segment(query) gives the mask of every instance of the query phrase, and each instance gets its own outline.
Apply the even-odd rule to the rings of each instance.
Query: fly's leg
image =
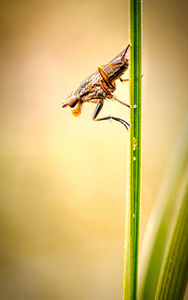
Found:
[[[111,88],[114,88],[115,87],[112,82],[111,82],[106,74],[102,68],[104,68],[108,66],[122,65],[121,64],[121,63],[108,63],[110,64],[100,65],[102,66],[98,67],[98,70],[101,76],[107,85],[108,86]]]
[[[122,82],[129,81],[129,79],[122,79],[120,76],[119,80]]]
[[[107,89],[107,86],[106,88],[102,82],[100,82],[100,85],[103,90],[106,94],[106,97],[109,98],[113,98],[113,94]],[[114,85],[114,87],[115,87],[115,86]]]
[[[120,76],[119,80],[122,82],[129,81],[129,79],[122,79]],[[142,74],[142,77],[144,77],[144,74]]]
[[[105,92],[107,96],[107,97],[112,98],[117,101],[123,105],[127,106],[127,107],[131,108],[131,105],[128,104],[118,99],[109,91],[107,89],[103,84],[101,81],[100,85],[101,87]]]
[[[99,100],[98,104],[97,105],[93,114],[92,120],[97,121],[99,120],[97,119],[96,118],[100,112],[103,106],[104,102],[103,100]]]
[[[92,118],[94,122],[95,121],[109,120],[111,119],[119,122],[123,124],[126,128],[128,131],[128,128],[130,125],[127,121],[123,120],[123,119],[112,116],[109,116],[101,118],[97,118],[97,117],[101,110],[103,106],[104,102],[102,99],[101,101],[99,101],[97,105]]]
[[[120,118],[119,118],[112,116],[107,116],[107,117],[96,119],[94,120],[97,121],[108,120],[112,119],[121,123],[125,126],[128,131],[128,127],[131,126],[130,123],[129,123],[126,121]]]
[[[133,107],[132,106],[118,99],[113,95],[113,99],[117,101],[123,105],[127,106],[129,108]]]
[[[102,67],[109,66],[118,65],[114,63],[115,64],[111,64],[101,65],[98,69],[103,79],[107,85],[108,86],[111,88],[115,88],[115,80],[114,83],[110,81],[108,77],[104,71],[103,71]],[[112,98],[122,104],[130,108],[131,106],[122,101],[118,99],[106,88],[102,82],[101,81],[100,85],[102,89],[103,89],[107,96],[107,97]],[[119,78],[121,82],[128,81],[130,80],[128,79],[122,79],[121,77]]]

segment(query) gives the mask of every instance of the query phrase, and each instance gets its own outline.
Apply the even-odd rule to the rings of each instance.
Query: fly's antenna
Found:
[[[62,100],[61,104],[62,102],[62,108],[66,107],[68,104],[68,99],[72,96],[68,95],[68,98],[67,96],[65,100],[66,100],[65,104]]]
[[[68,104],[69,103],[66,103],[62,102],[62,108],[66,107]]]

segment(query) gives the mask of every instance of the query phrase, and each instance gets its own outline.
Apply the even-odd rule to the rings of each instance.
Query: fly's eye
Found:
[[[70,98],[68,102],[68,104],[71,108],[75,108],[74,107],[79,99],[78,98],[77,96],[74,96],[70,97]]]

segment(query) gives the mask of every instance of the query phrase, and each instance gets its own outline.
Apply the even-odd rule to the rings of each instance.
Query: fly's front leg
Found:
[[[131,108],[131,105],[128,104],[118,99],[108,90],[107,89],[101,81],[100,85],[102,89],[103,89],[106,94],[106,97],[111,98],[112,98],[122,104],[130,108]]]
[[[96,119],[96,118],[100,112],[103,106],[104,102],[104,100],[97,100],[99,101],[97,105],[93,114],[92,120],[97,121],[100,119]]]
[[[95,121],[110,120],[111,119],[119,122],[123,124],[126,128],[128,131],[129,126],[131,126],[131,124],[124,120],[120,118],[112,116],[107,116],[107,117],[96,119],[95,120]]]
[[[128,131],[128,127],[131,125],[128,122],[120,118],[112,116],[109,116],[101,118],[97,118],[97,117],[101,110],[103,106],[104,102],[103,100],[99,100],[99,101],[94,112],[92,120],[93,119],[95,121],[109,120],[111,119],[119,122],[123,124],[126,128]]]

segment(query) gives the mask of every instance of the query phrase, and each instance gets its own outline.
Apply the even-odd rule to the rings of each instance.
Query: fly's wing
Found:
[[[123,64],[127,64],[128,67],[128,61],[129,51],[130,43],[125,49],[109,62],[109,64],[118,64],[122,63]],[[93,84],[97,82],[101,77],[100,73],[97,71],[91,75],[83,81],[77,90],[77,92],[82,89],[89,85],[92,81]],[[109,67],[107,66],[102,69],[104,70],[108,70]],[[123,57],[123,62],[122,60]]]
[[[116,63],[123,63],[129,60],[128,58],[129,54],[129,51],[130,43],[127,47],[114,58],[109,62],[109,64]],[[123,62],[122,62],[122,58],[123,58]]]
[[[129,45],[121,52],[105,66],[104,66],[103,70],[106,74],[108,77],[110,81],[112,81],[116,80],[123,75],[124,72],[128,69],[129,63],[128,54],[129,56],[129,49],[130,45]]]
[[[101,76],[99,72],[97,71],[91,75],[82,82],[79,87],[75,92],[75,94],[76,94],[80,97],[84,96],[84,95],[89,93],[92,89],[93,86],[98,83],[98,82],[101,78]]]
[[[129,63],[128,59],[129,51],[129,47],[130,45],[129,44],[126,48],[113,59],[108,63],[111,64],[116,64],[116,66],[113,66],[113,68],[107,64],[103,69],[109,78],[110,79],[116,79],[116,77],[118,78],[128,67]],[[75,92],[75,95],[77,95],[80,97],[82,97],[86,95],[86,94],[93,93],[94,87],[94,86],[98,86],[102,78],[100,73],[98,72],[100,71],[97,71],[91,75],[82,82],[79,87]],[[123,69],[121,71],[119,65],[121,64],[123,67]]]
[[[97,75],[100,73],[98,71],[94,73],[85,79],[80,85],[78,89],[78,90],[81,89],[85,88],[87,85],[94,81],[96,80],[94,80],[96,76],[99,77]]]

